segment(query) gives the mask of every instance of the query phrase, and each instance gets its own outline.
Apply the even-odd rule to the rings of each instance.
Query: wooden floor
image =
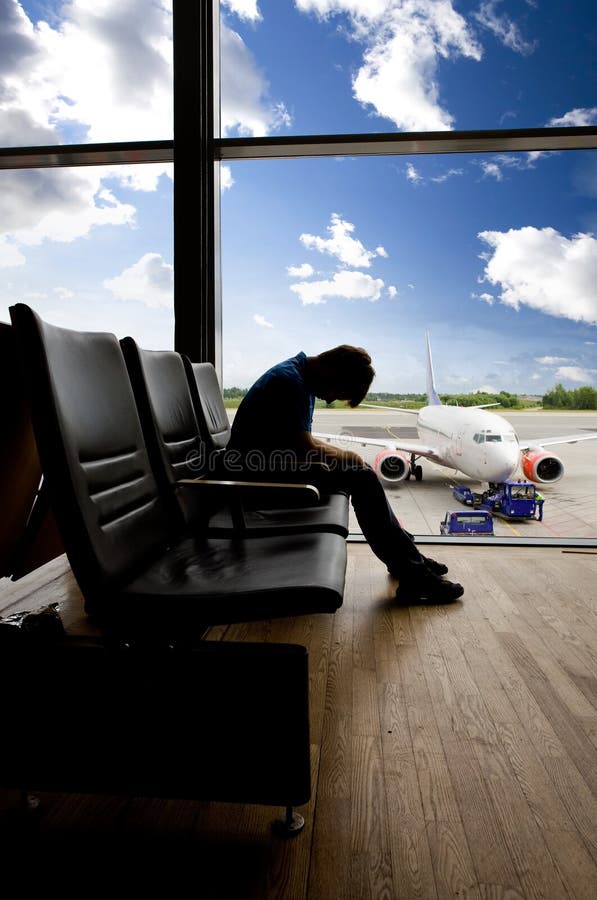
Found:
[[[97,888],[102,882],[113,892],[166,885],[169,897],[337,900],[344,898],[482,898],[488,900],[523,898],[597,898],[597,554],[554,549],[477,547],[439,549],[432,555],[450,564],[450,576],[466,585],[463,602],[448,606],[399,608],[393,601],[393,583],[365,545],[350,545],[346,601],[335,615],[236,626],[212,634],[213,639],[293,641],[307,645],[310,654],[313,797],[303,812],[307,824],[300,836],[284,841],[269,830],[274,811],[261,807],[42,794],[42,807],[24,822],[9,794],[4,799],[2,845],[6,862],[18,851],[29,856],[32,871],[41,867],[46,881],[64,887],[77,862]]]

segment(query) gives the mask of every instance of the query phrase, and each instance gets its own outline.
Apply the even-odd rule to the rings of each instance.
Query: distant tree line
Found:
[[[561,384],[557,384],[552,391],[545,394],[542,399],[543,407],[553,409],[597,409],[597,389],[587,386],[571,390],[565,390]],[[523,408],[532,404],[523,400],[517,395],[504,391],[497,393],[441,394],[440,399],[445,405],[472,406],[493,403],[497,403],[503,408]],[[397,394],[385,392],[376,392],[367,394],[366,402],[417,408],[427,403],[426,393]],[[223,389],[224,400],[239,401],[247,394],[247,389],[232,387]],[[324,402],[318,402],[317,406],[325,406]]]
[[[589,386],[585,386],[571,390],[567,390],[563,388],[562,384],[558,383],[551,392],[549,392],[543,396],[542,400],[544,408],[563,409],[597,409],[597,389]]]
[[[229,388],[224,388],[222,392],[224,399],[241,399],[247,394],[247,389],[243,389],[236,387],[231,387]]]

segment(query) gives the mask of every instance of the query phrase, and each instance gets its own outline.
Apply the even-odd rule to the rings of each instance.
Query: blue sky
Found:
[[[222,167],[222,236],[224,307],[224,385],[247,386],[265,367],[302,349],[311,354],[344,341],[366,347],[374,359],[377,389],[406,392],[424,389],[424,329],[430,331],[439,390],[495,389],[542,394],[560,380],[567,388],[597,383],[597,158],[594,152],[462,155],[236,162]],[[595,60],[596,18],[593,3],[549,0],[228,0],[222,3],[222,131],[224,135],[307,134],[597,124]],[[0,318],[17,299],[32,303],[48,320],[78,328],[100,328],[134,336],[145,347],[172,345],[172,171],[166,166],[0,174]],[[171,138],[171,24],[169,3],[150,0],[72,0],[68,3],[0,1],[0,144]]]

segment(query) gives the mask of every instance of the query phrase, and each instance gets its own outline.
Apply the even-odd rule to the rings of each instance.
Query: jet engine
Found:
[[[531,447],[522,456],[521,464],[524,475],[530,481],[542,483],[550,483],[555,482],[561,479],[564,473],[564,466],[560,458],[547,452],[541,447]]]
[[[406,479],[410,470],[410,460],[408,455],[403,454],[395,450],[387,449],[380,452],[376,457],[373,463],[373,467],[376,473],[382,482],[388,482],[395,483]]]

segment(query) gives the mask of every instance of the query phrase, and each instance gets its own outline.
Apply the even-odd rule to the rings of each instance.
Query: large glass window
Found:
[[[172,180],[162,166],[141,165],[137,166],[6,170],[0,171],[0,271],[0,320],[9,321],[8,306],[17,302],[26,302],[48,321],[74,329],[112,331],[120,337],[130,333],[146,348],[164,349],[172,347],[174,331],[173,285]]]
[[[74,328],[86,328],[134,334],[145,347],[172,347],[174,331],[173,278],[172,163],[70,166],[64,153],[57,168],[51,152],[41,150],[31,163],[49,168],[8,168],[0,171],[0,317],[7,321],[9,304],[20,301],[29,303],[50,321]],[[107,142],[138,142],[172,138],[172,3],[152,0],[90,2],[86,0],[1,0],[0,13],[0,146],[21,148],[95,143],[101,145],[92,162],[108,163]],[[10,165],[28,166],[27,155],[16,152]]]
[[[168,139],[172,137],[172,42],[171,3],[166,0],[42,0],[1,0],[0,10],[0,144],[7,147]]]
[[[362,441],[356,448],[372,464],[384,446],[401,448],[407,464],[415,452],[413,478],[402,480],[391,459],[376,460],[391,502],[406,527],[418,534],[439,534],[439,523],[454,500],[450,485],[462,484],[479,493],[493,455],[513,458],[514,429],[523,448],[544,441],[544,457],[534,450],[532,460],[559,458],[565,473],[561,479],[539,485],[545,499],[542,522],[496,519],[495,533],[509,537],[597,537],[597,522],[590,512],[597,502],[593,471],[597,442],[550,444],[554,437],[597,434],[597,240],[594,235],[594,154],[571,150],[563,153],[457,155],[270,160],[232,162],[222,200],[222,233],[225,388],[246,388],[267,367],[302,350],[312,355],[342,342],[366,347],[378,374],[371,390],[378,400],[400,407],[425,403],[428,330],[438,393],[451,405],[496,403],[503,429],[472,414],[466,419],[451,417],[435,434],[417,432],[417,416],[399,412],[321,408],[316,412],[315,431],[348,435]],[[458,473],[416,453],[419,445],[428,445],[438,456],[452,454]],[[565,400],[553,409],[537,409],[558,384]],[[543,473],[554,479],[561,473],[557,462],[544,462]],[[513,478],[526,478],[535,462],[511,469]],[[583,410],[579,391],[592,399],[592,406]]]
[[[592,124],[591,111],[595,104],[594,47],[595,22],[593,4],[551,0],[547,3],[513,0],[277,0],[222,0],[221,45],[222,81],[221,135],[262,135],[401,132],[512,128]]]
[[[558,145],[550,142],[556,130],[597,124],[591,44],[595,16],[588,4],[540,3],[370,0],[222,0],[221,38],[222,230],[224,341],[224,383],[229,390],[246,386],[270,364],[303,348],[310,354],[342,342],[366,346],[378,372],[372,391],[391,405],[417,408],[426,402],[427,330],[434,357],[437,391],[452,410],[432,423],[407,412],[319,408],[315,428],[362,440],[361,452],[385,477],[388,495],[401,520],[416,534],[438,534],[456,482],[474,493],[474,503],[487,486],[473,466],[516,453],[515,478],[542,472],[543,520],[496,519],[496,534],[507,537],[595,538],[593,467],[596,445],[591,440],[554,444],[555,437],[596,434],[597,248],[595,237],[595,157],[591,152],[561,152],[563,147],[594,147],[583,134]],[[452,142],[421,138],[424,132],[481,132],[478,147],[462,133]],[[462,409],[473,402],[498,404],[496,421]],[[538,129],[532,142],[517,144],[511,129]],[[351,142],[329,147],[334,135],[356,135]],[[372,155],[320,159],[331,152]],[[455,466],[450,469],[436,464],[451,453]]]
[[[219,39],[221,78],[220,138],[211,144],[209,105],[197,101],[211,90],[209,5],[175,2],[178,47],[172,50],[172,3],[167,0],[0,0],[0,144],[16,153],[3,156],[0,174],[0,318],[14,301],[27,301],[49,320],[72,327],[131,333],[144,347],[172,347],[174,323],[172,145],[158,150],[145,142],[172,138],[172,69],[176,62],[178,172],[184,172],[176,198],[177,322],[201,357],[219,357],[218,247],[221,236],[224,292],[223,385],[244,388],[271,363],[302,349],[313,353],[342,341],[370,348],[378,374],[373,389],[404,406],[423,402],[426,329],[429,333],[441,396],[526,397],[524,409],[500,408],[523,441],[596,429],[593,395],[597,381],[595,222],[596,163],[593,150],[553,152],[554,147],[595,147],[595,128],[567,132],[561,145],[552,128],[596,125],[591,57],[592,5],[493,0],[222,0]],[[543,517],[554,536],[595,535],[591,479],[594,442],[557,446],[567,475],[549,488],[552,511],[560,497],[561,517]],[[387,487],[392,501],[415,533],[436,533],[447,496],[431,490],[449,477],[431,461],[415,459],[412,478]],[[319,409],[320,430],[349,431],[353,436],[417,440],[416,419],[406,414]],[[480,147],[433,142],[419,133],[493,129],[490,146],[480,131]],[[238,160],[254,136],[255,156],[279,153],[272,137],[289,136],[296,159]],[[335,135],[356,135],[353,152],[371,155],[310,158],[305,154],[328,153]],[[538,129],[532,144],[507,144],[503,129]],[[211,153],[220,175],[222,226],[212,200]],[[548,394],[556,414],[530,411],[539,398]],[[477,450],[497,444],[480,425]],[[377,131],[391,134],[386,147],[374,141]],[[373,462],[377,445],[367,445],[362,453]],[[309,150],[292,136],[311,135]],[[573,520],[567,520],[571,497],[577,497]],[[193,159],[203,166],[193,184]],[[42,147],[35,159],[21,148]],[[423,511],[424,492],[434,499]],[[404,134],[411,142],[394,149]],[[500,153],[477,153],[499,145]]]

